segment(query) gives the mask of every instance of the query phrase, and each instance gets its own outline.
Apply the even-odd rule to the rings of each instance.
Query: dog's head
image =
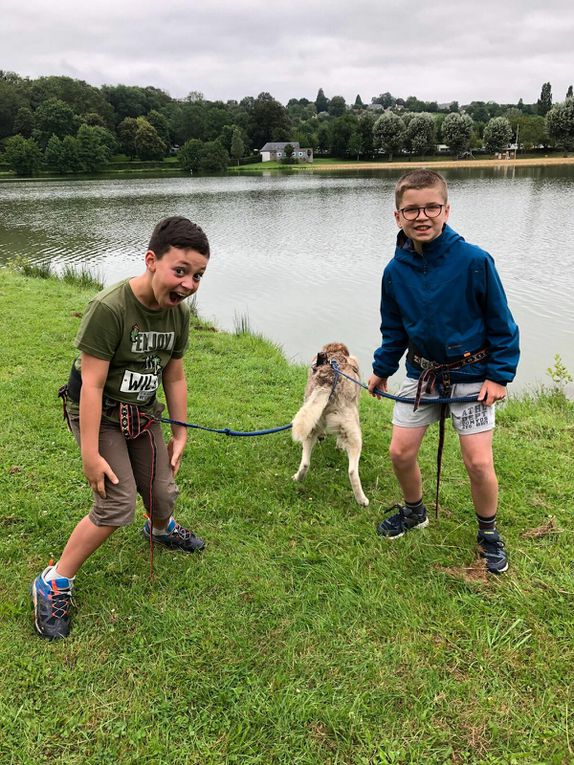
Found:
[[[328,343],[323,346],[314,359],[312,363],[313,369],[323,365],[329,365],[332,360],[338,361],[341,364],[347,364],[359,375],[358,360],[353,356],[351,356],[347,347],[344,343]]]
[[[322,347],[321,352],[327,355],[328,359],[338,353],[342,354],[347,357],[350,355],[348,349],[346,345],[342,343],[328,343]]]

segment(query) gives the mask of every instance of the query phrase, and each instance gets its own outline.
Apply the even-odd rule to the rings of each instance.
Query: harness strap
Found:
[[[445,424],[449,409],[449,401],[451,397],[452,386],[450,372],[458,370],[466,366],[479,362],[488,356],[488,349],[482,349],[474,353],[467,353],[460,359],[451,363],[442,364],[424,359],[415,353],[411,354],[411,360],[419,365],[423,370],[419,378],[414,404],[413,411],[417,410],[421,402],[423,392],[430,394],[434,386],[438,383],[440,397],[447,400],[440,404],[439,431],[439,437],[437,449],[436,474],[435,517],[438,518],[440,502],[440,485],[442,470],[442,461],[445,437]]]
[[[143,435],[148,437],[152,456],[148,492],[148,515],[150,527],[149,541],[150,563],[150,579],[153,578],[153,554],[154,550],[153,535],[153,524],[154,520],[153,505],[153,485],[155,478],[157,466],[157,448],[153,433],[150,429],[155,420],[153,416],[142,413],[138,406],[118,401],[119,419],[120,428],[125,440],[133,440]]]

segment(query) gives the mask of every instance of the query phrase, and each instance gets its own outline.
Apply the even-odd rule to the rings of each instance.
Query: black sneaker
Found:
[[[173,526],[170,522],[168,526],[169,531],[162,535],[153,535],[153,541],[171,549],[177,549],[189,553],[202,551],[205,547],[205,542],[190,531],[173,520]],[[143,536],[149,540],[150,536],[150,522],[146,519],[142,531]]]
[[[504,572],[508,569],[508,560],[504,544],[497,530],[496,529],[491,531],[479,530],[477,537],[477,542],[479,546],[480,555],[485,559],[487,571],[496,574],[500,574]]]
[[[34,606],[34,620],[35,628],[40,637],[50,640],[56,640],[68,636],[70,627],[70,617],[69,613],[72,602],[70,579],[60,577],[47,583],[44,579],[44,575],[49,571],[49,566],[32,582],[31,594]]]
[[[385,512],[387,513],[397,508],[398,512],[380,522],[377,526],[377,532],[379,535],[389,539],[396,539],[402,536],[408,531],[414,529],[422,529],[428,525],[427,510],[423,504],[422,510],[418,512],[409,511],[408,507],[395,504]]]

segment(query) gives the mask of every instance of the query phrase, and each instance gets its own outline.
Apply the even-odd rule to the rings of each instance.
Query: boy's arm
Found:
[[[489,354],[486,363],[486,380],[503,387],[514,379],[520,354],[519,345],[519,330],[510,311],[504,289],[492,258],[488,256],[486,263],[486,293],[484,305],[486,333]]]
[[[162,382],[165,393],[169,415],[172,420],[187,421],[187,387],[182,358],[172,358],[168,363],[163,371]],[[172,437],[168,445],[168,451],[170,459],[170,466],[174,477],[179,470],[187,438],[187,429],[183,426],[171,424]]]
[[[82,352],[81,357],[81,367],[82,383],[79,406],[80,418],[80,445],[84,472],[91,488],[98,493],[101,497],[105,498],[105,480],[106,476],[113,484],[118,484],[118,479],[106,460],[101,455],[99,451],[99,432],[101,419],[103,391],[109,368],[109,361],[100,359]]]
[[[380,381],[385,380],[397,371],[401,358],[408,346],[409,339],[404,327],[399,307],[393,295],[391,286],[384,273],[382,283],[381,304],[380,308],[381,316],[381,323],[382,345],[374,352],[373,371],[373,376],[378,377]]]

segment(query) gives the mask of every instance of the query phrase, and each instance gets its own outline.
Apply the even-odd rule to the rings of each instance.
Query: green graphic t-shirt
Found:
[[[104,389],[104,396],[118,401],[145,406],[152,403],[161,382],[163,370],[171,358],[181,358],[187,348],[189,329],[189,308],[184,303],[170,309],[155,311],[147,308],[137,300],[127,280],[103,290],[92,299],[82,320],[75,342],[78,349],[90,355],[110,362],[108,374]],[[74,364],[81,373],[80,357]]]

